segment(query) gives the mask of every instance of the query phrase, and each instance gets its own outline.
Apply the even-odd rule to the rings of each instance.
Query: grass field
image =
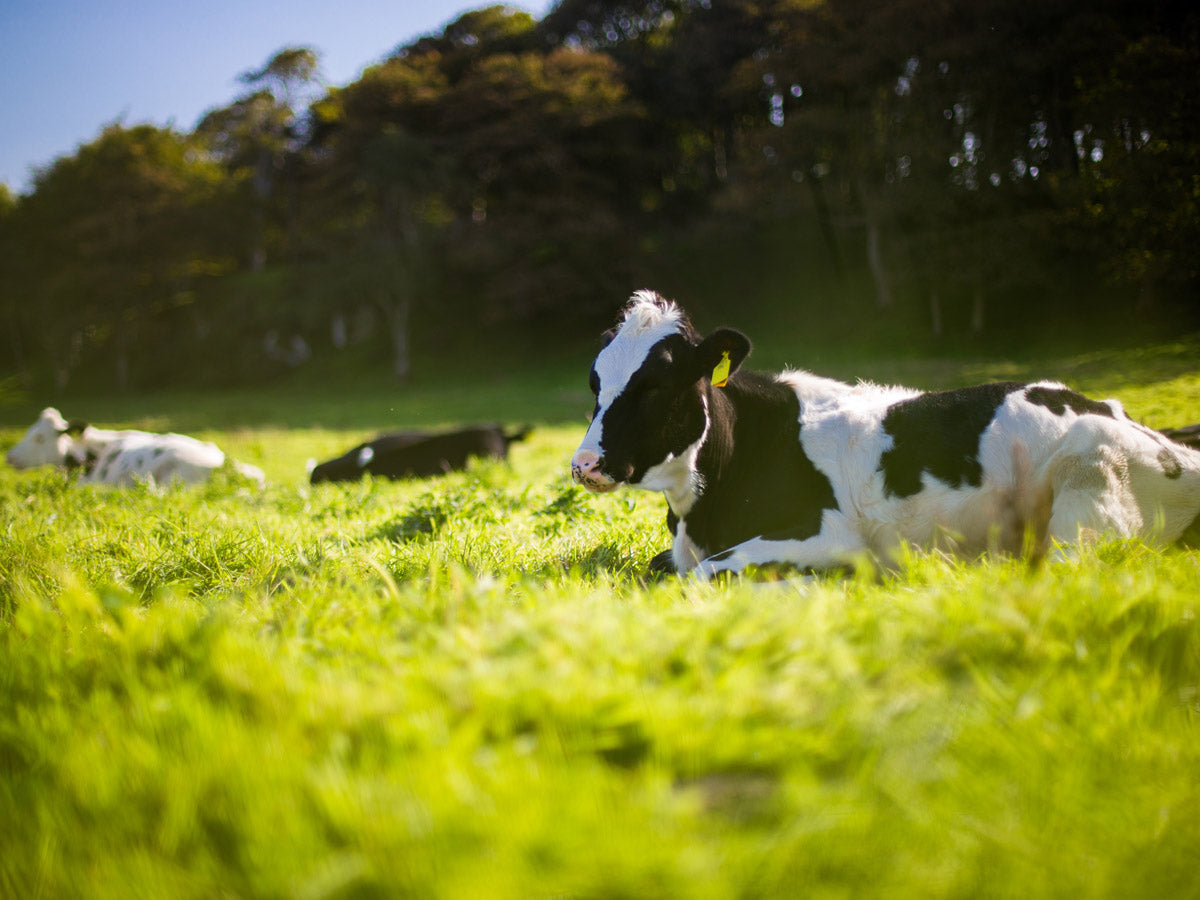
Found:
[[[67,416],[202,434],[268,473],[261,493],[223,473],[205,488],[172,491],[79,489],[55,471],[0,471],[0,898],[783,898],[1200,897],[1200,554],[1121,543],[1086,548],[1077,561],[1034,568],[999,558],[968,563],[917,555],[892,576],[708,584],[640,578],[648,559],[668,544],[661,497],[631,492],[593,498],[572,487],[565,469],[589,404],[585,360],[484,377],[435,379],[403,391],[369,380],[352,390],[281,384],[255,392],[94,399]],[[871,362],[862,375],[938,387],[997,377],[1059,377],[1095,394],[1120,396],[1132,414],[1160,427],[1200,421],[1200,343],[1038,363]],[[337,453],[378,429],[497,419],[537,427],[506,464],[491,462],[439,479],[308,487],[303,461]],[[0,409],[0,450],[15,441],[43,403],[29,397]]]

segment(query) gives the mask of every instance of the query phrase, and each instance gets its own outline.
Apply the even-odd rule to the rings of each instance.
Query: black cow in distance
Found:
[[[310,483],[358,480],[366,474],[394,479],[440,475],[465,468],[470,457],[506,459],[510,445],[525,438],[531,430],[526,427],[508,433],[500,425],[479,425],[438,432],[410,431],[385,434],[355,447],[338,457],[316,465],[310,472]]]

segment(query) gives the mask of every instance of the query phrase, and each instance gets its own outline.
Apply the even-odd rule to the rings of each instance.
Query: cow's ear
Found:
[[[751,351],[751,343],[747,337],[739,331],[727,328],[720,328],[710,334],[696,348],[698,364],[700,368],[700,377],[708,377],[715,386],[724,386],[725,382],[740,366]]]
[[[88,427],[88,423],[81,420],[69,420],[65,428],[62,433],[75,436],[80,435]]]

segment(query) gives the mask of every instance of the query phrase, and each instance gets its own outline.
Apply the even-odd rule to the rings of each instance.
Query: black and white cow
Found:
[[[754,564],[785,563],[807,571],[849,566],[866,553],[888,561],[901,545],[949,546],[968,554],[992,548],[1019,550],[1029,525],[1047,541],[1076,542],[1083,531],[1166,542],[1200,538],[1200,454],[1128,419],[1117,400],[1093,401],[1055,382],[1004,382],[939,392],[840,382],[798,370],[769,375],[739,369],[752,347],[743,333],[723,327],[702,338],[679,307],[647,290],[635,294],[593,364],[590,379],[596,402],[590,427],[572,460],[573,478],[590,491],[605,492],[624,484],[665,493],[672,541],[670,568],[704,577]]]
[[[202,482],[225,463],[225,454],[213,443],[174,433],[160,434],[141,431],[100,429],[79,421],[67,421],[56,408],[47,407],[19,442],[7,451],[6,460],[13,468],[24,469],[47,465],[60,466],[79,473],[80,483],[116,485],[129,485],[139,481],[162,485],[177,481],[189,484]],[[240,474],[260,484],[264,483],[263,471],[254,466],[242,463],[232,463]]]
[[[439,432],[414,431],[386,434],[352,448],[341,456],[316,465],[310,470],[310,483],[346,481],[361,479],[366,473],[395,479],[439,475],[465,468],[470,457],[506,459],[510,444],[525,439],[529,432],[528,427],[507,433],[500,425],[477,425]]]

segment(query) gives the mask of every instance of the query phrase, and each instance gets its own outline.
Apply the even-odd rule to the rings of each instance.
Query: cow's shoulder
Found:
[[[837,508],[832,484],[826,474],[818,469],[801,442],[800,400],[791,386],[775,377],[740,372],[727,403],[715,402],[712,407],[709,437],[698,456],[699,474],[704,490],[686,517],[688,536],[710,553],[765,533],[790,532],[799,538],[819,533],[824,510]]]
[[[877,469],[879,457],[889,444],[881,424],[888,408],[897,403],[918,396],[921,392],[910,388],[880,385],[865,381],[850,384],[805,373],[788,371],[779,378],[794,391],[800,404],[800,440],[808,455],[818,467],[832,476],[839,487],[852,491],[867,481]]]

